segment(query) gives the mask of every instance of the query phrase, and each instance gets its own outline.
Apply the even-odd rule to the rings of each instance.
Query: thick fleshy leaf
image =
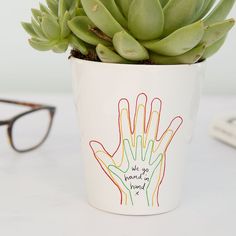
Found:
[[[115,0],[101,0],[101,1],[104,5],[109,11],[112,15],[119,23],[121,25],[126,28],[127,28],[127,21],[116,4]]]
[[[208,47],[216,42],[227,34],[231,29],[234,25],[235,24],[235,20],[234,19],[230,19],[219,23],[216,23],[206,27],[205,30],[205,32],[201,42],[205,44]]]
[[[69,43],[68,39],[64,39],[66,40],[63,40],[54,45],[52,49],[54,51],[52,52],[59,53],[63,53],[67,51],[69,44]]]
[[[110,37],[113,37],[115,33],[116,33],[123,30],[122,26],[119,24],[111,14],[99,0],[81,0],[81,2],[85,11],[87,15],[94,24],[102,31],[107,35]]]
[[[86,16],[86,14],[84,10],[82,9],[84,8],[77,8],[76,11],[76,16]]]
[[[70,39],[70,45],[74,48],[79,51],[84,55],[87,55],[89,52],[85,43],[80,39],[73,35],[71,35],[69,41]]]
[[[42,51],[47,51],[52,49],[56,42],[50,42],[42,41],[32,38],[33,39],[29,39],[29,43],[31,46],[32,47],[37,50]]]
[[[58,4],[56,0],[46,0],[47,4],[49,8],[54,14],[55,15],[57,16],[58,14]]]
[[[33,37],[38,37],[38,36],[35,32],[31,24],[32,23],[23,22],[21,23],[23,27],[28,34]]]
[[[76,3],[78,6],[77,2],[78,4],[78,0],[65,0],[67,9],[69,10],[70,9],[73,4],[74,6],[75,1]]]
[[[48,8],[44,5],[45,4],[40,3],[40,8],[41,12],[45,13],[49,15],[52,15],[57,16],[55,15],[54,14],[49,8]]]
[[[223,20],[227,17],[233,6],[235,2],[235,0],[221,0],[215,7],[209,15],[204,20],[204,24],[207,25],[213,24],[219,22]]]
[[[57,0],[58,2],[59,16],[63,16],[66,11],[70,11],[72,7],[75,7],[75,5],[78,6],[78,0]]]
[[[117,5],[119,6],[122,12],[127,19],[128,16],[129,8],[132,1],[133,0],[116,0]]]
[[[109,63],[120,63],[125,64],[130,63],[130,62],[123,58],[115,52],[109,48],[101,44],[98,44],[96,48],[96,51],[99,58],[102,62]]]
[[[196,8],[195,12],[192,18],[192,22],[195,22],[199,17],[202,12],[202,11],[204,7],[204,3],[205,5],[206,0],[199,0],[197,5]]]
[[[124,58],[128,60],[139,61],[148,59],[149,57],[148,51],[135,39],[125,31],[121,31],[121,32],[116,33],[113,38],[113,44],[115,48],[116,51]]]
[[[207,48],[206,48],[205,52],[202,57],[201,59],[204,60],[212,56],[219,51],[224,44],[224,43],[226,39],[227,35],[226,36],[222,38],[209,47]]]
[[[203,18],[203,16],[204,18],[206,14],[207,16],[207,14],[213,6],[215,4],[216,0],[205,0],[205,2],[200,15],[197,20],[199,20]]]
[[[90,19],[86,16],[79,16],[72,19],[72,20],[68,22],[68,25],[72,32],[79,38],[85,42],[92,45],[97,45],[100,43],[106,45],[110,45],[110,42],[104,40],[100,38],[94,33],[90,30],[96,26],[90,21]]]
[[[65,12],[68,10],[67,7],[66,0],[58,0],[58,14],[60,18],[64,16]]]
[[[160,0],[160,2],[163,8],[164,8],[166,4],[167,4],[169,0]]]
[[[38,23],[40,23],[42,18],[42,12],[40,10],[32,8],[31,11],[34,18]]]
[[[150,50],[159,54],[169,56],[177,56],[185,53],[195,47],[201,40],[203,36],[204,32],[204,27],[203,23],[200,21],[193,24],[184,27],[176,31],[162,40],[158,40],[143,42],[143,45]]]
[[[177,56],[172,57],[160,55],[154,53],[150,53],[150,59],[153,63],[158,64],[164,65],[183,64],[193,64],[199,61],[199,60],[202,56],[204,53],[206,49],[206,46],[203,44],[196,47],[184,54]]]
[[[46,35],[44,33],[41,28],[41,24],[40,26],[32,17],[31,22],[31,24],[35,32],[38,36],[39,38],[46,39]]]
[[[198,6],[199,0],[169,0],[169,1],[164,8],[163,12],[164,12],[165,23],[164,28],[164,35],[166,36],[170,34],[176,30],[191,23],[192,23],[194,15],[196,11]]]
[[[164,17],[161,5],[159,1],[160,0],[133,0],[133,1],[130,6],[128,17],[128,27],[132,34],[136,38],[140,40],[151,40],[156,39],[162,34],[164,25]]]
[[[52,40],[61,38],[60,37],[60,33],[61,33],[59,24],[55,18],[49,15],[44,15],[42,19],[42,21],[41,26],[44,33],[47,37],[47,38]]]
[[[68,26],[68,22],[71,18],[71,17],[68,11],[66,11],[63,18],[61,22],[61,37],[64,38],[68,37],[70,35],[71,31],[69,27]]]
[[[78,0],[74,0],[71,4],[71,5],[68,6],[69,12],[72,18],[76,16],[76,11],[78,7]]]

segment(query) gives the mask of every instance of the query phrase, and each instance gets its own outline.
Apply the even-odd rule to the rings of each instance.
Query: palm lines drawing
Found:
[[[128,99],[123,98],[119,101],[118,106],[119,118],[118,116],[119,134],[119,143],[117,148],[113,154],[109,153],[100,142],[93,140],[90,142],[90,146],[96,159],[104,172],[116,186],[120,193],[120,204],[125,205],[129,205],[144,204],[148,206],[159,206],[158,196],[161,184],[165,175],[166,165],[166,156],[167,150],[173,138],[184,121],[180,116],[175,117],[162,135],[158,140],[159,127],[162,105],[162,101],[158,98],[154,98],[151,103],[150,113],[148,117],[147,112],[147,95],[143,93],[138,95],[136,101],[136,105],[133,122],[131,122],[130,107]]]

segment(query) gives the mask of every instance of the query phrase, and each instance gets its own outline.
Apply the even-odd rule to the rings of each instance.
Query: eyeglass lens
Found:
[[[16,120],[15,121],[12,127],[12,141],[14,146],[17,150],[22,151],[34,148],[41,144],[47,136],[51,123],[51,118],[50,111],[46,109],[42,109],[42,110],[35,111],[20,117]]]

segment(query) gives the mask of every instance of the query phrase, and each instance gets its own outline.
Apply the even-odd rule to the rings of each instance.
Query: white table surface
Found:
[[[89,206],[86,201],[82,163],[78,147],[78,132],[72,96],[49,96],[45,95],[37,96],[16,96],[0,95],[6,98],[16,98],[54,104],[59,108],[51,136],[43,147],[32,153],[20,155],[12,151],[6,140],[4,126],[0,131],[0,236],[91,236],[95,235],[102,236],[110,235],[115,236],[141,236],[145,235],[180,236],[236,236],[236,150],[210,138],[208,134],[208,127],[210,122],[215,115],[236,112],[236,97],[203,97],[197,125],[192,143],[187,165],[182,205],[173,212],[157,216],[141,217],[135,217],[114,215],[96,210]],[[0,106],[0,119],[10,111]]]

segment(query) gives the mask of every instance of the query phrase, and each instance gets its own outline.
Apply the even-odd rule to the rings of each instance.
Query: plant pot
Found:
[[[147,215],[158,214],[170,211],[176,208],[180,202],[185,160],[197,113],[200,95],[201,80],[204,74],[205,63],[200,63],[192,65],[138,65],[108,64],[88,61],[72,58],[72,63],[75,99],[77,108],[80,134],[80,156],[84,160],[88,200],[90,204],[96,208],[113,213],[131,215]]]

